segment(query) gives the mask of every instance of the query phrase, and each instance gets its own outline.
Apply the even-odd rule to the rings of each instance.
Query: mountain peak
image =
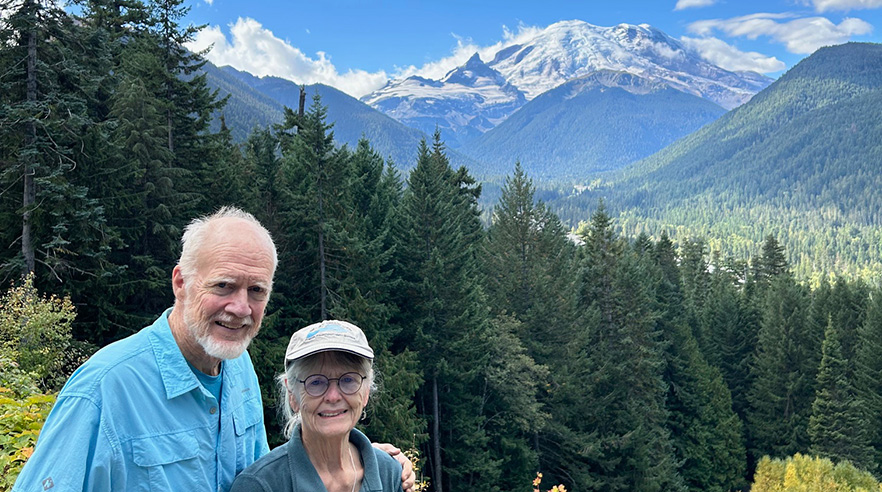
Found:
[[[483,65],[484,63],[477,52],[475,52],[469,59],[466,63],[465,66],[467,67],[473,65]]]
[[[364,97],[363,101],[393,117],[431,133],[436,126],[452,132],[444,135],[455,148],[461,135],[464,141],[492,128],[528,101],[565,83],[598,73],[612,73],[592,82],[620,87],[631,93],[643,93],[659,85],[702,98],[726,109],[731,109],[745,102],[770,83],[771,79],[754,74],[742,74],[728,71],[704,61],[674,38],[647,24],[621,24],[611,27],[596,26],[580,20],[567,20],[557,22],[497,51],[487,63],[475,52],[465,64],[451,70],[439,81],[423,81],[418,86],[409,79],[392,81],[381,89]]]

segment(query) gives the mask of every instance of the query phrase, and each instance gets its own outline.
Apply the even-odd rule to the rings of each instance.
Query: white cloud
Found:
[[[809,54],[823,46],[845,43],[853,36],[863,35],[872,32],[873,26],[861,19],[847,18],[837,25],[824,17],[795,18],[793,14],[777,14],[759,13],[728,19],[718,19],[698,21],[689,25],[689,31],[706,37],[716,31],[732,36],[756,39],[761,36],[767,36],[779,43],[784,44],[789,52],[797,54]]]
[[[678,0],[674,9],[675,10],[682,10],[690,8],[697,8],[709,6],[715,4],[718,0]]]
[[[840,11],[844,11],[864,9],[871,9],[882,8],[882,0],[807,0],[810,4],[814,6],[817,12],[824,12],[837,10]]]
[[[204,0],[205,3],[209,5],[213,5],[214,0]]]
[[[774,57],[755,52],[744,52],[729,44],[717,38],[712,37],[698,38],[681,37],[680,41],[687,47],[697,52],[706,60],[722,68],[733,71],[752,71],[760,73],[769,73],[776,72],[786,69],[786,64]]]
[[[382,87],[391,78],[403,78],[413,75],[438,80],[451,70],[462,65],[477,52],[484,62],[490,62],[493,56],[504,47],[528,41],[544,29],[520,24],[515,33],[503,25],[503,40],[488,46],[477,45],[473,41],[450,33],[456,43],[449,56],[425,64],[419,67],[413,65],[396,68],[392,75],[382,71],[372,73],[354,69],[340,75],[327,53],[319,52],[313,57],[308,56],[288,42],[277,37],[257,21],[250,18],[240,18],[230,26],[229,39],[219,26],[209,26],[198,33],[193,41],[186,46],[195,52],[213,46],[205,57],[217,66],[227,65],[260,76],[274,75],[299,83],[325,83],[356,97],[360,97]]]
[[[339,73],[326,53],[318,52],[314,57],[310,57],[264,28],[259,22],[249,18],[239,18],[235,24],[230,25],[230,41],[218,26],[211,26],[204,29],[197,34],[193,42],[186,46],[195,52],[204,49],[213,44],[213,48],[205,57],[217,66],[229,65],[257,76],[271,75],[281,77],[302,84],[321,83],[332,86],[355,97],[359,97],[383,86],[389,78],[383,70],[372,73],[361,70],[350,70],[343,74]]]

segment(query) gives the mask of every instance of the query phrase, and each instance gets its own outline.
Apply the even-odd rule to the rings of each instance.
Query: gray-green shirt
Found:
[[[326,491],[324,484],[311,462],[302,443],[299,424],[293,431],[291,439],[286,443],[276,448],[252,464],[236,477],[230,492],[271,492],[275,491],[304,492]],[[373,447],[367,437],[356,429],[352,429],[349,439],[359,450],[364,471],[360,492],[402,492],[401,465],[388,454]]]

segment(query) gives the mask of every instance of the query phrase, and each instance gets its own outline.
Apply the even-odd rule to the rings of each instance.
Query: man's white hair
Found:
[[[274,275],[278,260],[276,247],[269,232],[253,215],[238,208],[225,205],[213,214],[196,218],[187,225],[182,236],[182,252],[178,262],[185,284],[189,284],[189,280],[196,272],[200,251],[207,236],[212,222],[219,219],[230,218],[242,219],[252,224],[263,239],[271,252],[272,262],[272,271]]]

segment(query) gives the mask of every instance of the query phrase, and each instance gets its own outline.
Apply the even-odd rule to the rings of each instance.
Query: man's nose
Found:
[[[245,289],[237,289],[232,295],[226,307],[227,312],[239,318],[243,318],[251,314],[251,309],[248,300],[248,291]]]

